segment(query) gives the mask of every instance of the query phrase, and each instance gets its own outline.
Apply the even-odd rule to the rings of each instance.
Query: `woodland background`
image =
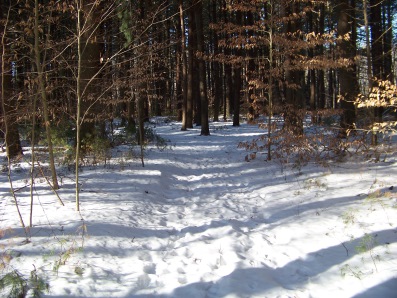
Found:
[[[46,145],[54,189],[58,188],[53,151],[60,146],[70,146],[73,160],[78,161],[96,146],[112,146],[116,144],[113,132],[114,119],[120,119],[119,125],[135,135],[139,144],[145,144],[144,124],[151,116],[167,116],[182,122],[182,130],[201,125],[201,135],[210,135],[209,122],[232,119],[234,126],[239,126],[241,120],[256,123],[262,114],[268,116],[262,125],[267,129],[267,139],[263,147],[254,142],[243,146],[267,151],[270,160],[275,128],[272,115],[282,116],[284,133],[297,137],[304,136],[304,119],[309,114],[313,123],[333,123],[339,139],[347,138],[353,131],[370,132],[369,144],[376,145],[385,130],[394,129],[395,123],[384,117],[395,114],[396,100],[396,59],[395,16],[397,4],[394,0],[288,1],[251,1],[163,0],[159,1],[43,0],[5,0],[0,3],[1,61],[1,131],[9,159],[22,155],[21,139],[33,147],[37,144]],[[77,174],[79,162],[75,162]]]
[[[336,1],[264,0],[0,0],[0,140],[2,144],[0,156],[0,293],[9,293],[10,297],[40,297],[45,292],[52,296],[189,297],[239,295],[323,296],[328,294],[392,297],[395,293],[395,215],[397,202],[395,174],[397,111],[396,20],[397,0],[342,0]],[[150,163],[145,167],[145,152],[149,152]],[[80,211],[80,194],[84,203]],[[18,219],[22,228],[15,227]]]

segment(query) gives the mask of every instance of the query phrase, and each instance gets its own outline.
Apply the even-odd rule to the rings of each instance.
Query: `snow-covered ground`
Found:
[[[281,167],[277,161],[266,162],[261,157],[246,163],[244,159],[247,152],[237,148],[238,142],[250,140],[263,132],[255,126],[232,127],[230,123],[211,124],[211,137],[199,136],[199,129],[180,132],[180,125],[168,123],[156,126],[156,132],[169,142],[166,151],[148,148],[144,168],[138,162],[115,157],[108,166],[85,167],[81,175],[81,213],[75,212],[73,172],[61,171],[59,195],[66,205],[62,207],[43,179],[37,178],[34,191],[33,226],[29,231],[30,241],[26,243],[9,190],[6,173],[0,173],[0,236],[1,261],[6,265],[1,274],[15,270],[28,280],[32,272],[50,284],[45,297],[332,297],[397,297],[397,156],[391,156],[381,163],[357,162],[332,163],[329,169],[310,164],[299,171],[289,167]],[[29,167],[26,162],[14,168],[14,184],[25,223],[29,223],[30,196],[29,191]]]

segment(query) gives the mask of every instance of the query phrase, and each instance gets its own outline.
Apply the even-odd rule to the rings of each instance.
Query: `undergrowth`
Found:
[[[311,121],[313,117],[306,117],[303,133],[299,134],[284,125],[282,120],[276,117],[272,120],[271,127],[266,122],[257,124],[265,131],[263,135],[250,141],[239,143],[238,147],[245,149],[248,153],[245,158],[246,161],[250,161],[264,155],[267,161],[273,159],[279,161],[282,166],[288,165],[300,171],[307,164],[312,162],[328,168],[330,162],[341,162],[353,158],[358,158],[364,160],[371,160],[375,162],[386,161],[387,157],[393,152],[391,139],[386,133],[378,137],[379,143],[375,146],[371,144],[371,137],[369,131],[363,130],[359,130],[352,132],[346,137],[341,137],[340,132],[340,128],[327,119],[334,119],[330,116],[321,118],[324,120],[319,124],[313,124]],[[271,132],[269,136],[269,129]]]
[[[84,274],[84,269],[79,262],[71,262],[72,258],[84,249],[84,241],[87,234],[87,229],[85,223],[72,235],[57,236],[54,231],[52,237],[55,241],[49,248],[49,253],[43,255],[43,264],[37,268],[35,264],[32,264],[33,268],[27,271],[26,268],[18,268],[18,259],[22,254],[9,249],[4,250],[0,257],[0,296],[12,298],[37,297],[41,297],[50,291],[51,287],[49,279],[58,277],[60,268],[68,263],[74,268],[74,273],[80,277]],[[46,270],[48,266],[52,270]]]
[[[81,167],[104,165],[105,167],[110,164],[110,160],[117,157],[118,150],[112,150],[119,146],[128,146],[129,153],[124,155],[124,160],[129,159],[133,160],[141,158],[140,154],[139,139],[139,134],[135,125],[123,127],[119,127],[115,119],[113,124],[107,122],[105,131],[101,128],[97,127],[90,133],[86,134],[82,140],[79,163]],[[67,121],[61,121],[51,127],[51,140],[54,147],[54,151],[57,164],[65,166],[70,170],[74,170],[75,158],[75,132],[73,124]],[[145,125],[144,132],[145,131],[143,149],[146,149],[149,145],[155,146],[158,150],[163,151],[168,148],[169,140],[164,139],[156,133],[155,126],[160,123],[152,123]],[[33,130],[36,136],[35,146],[36,158],[40,161],[46,162],[48,158],[47,140],[45,134],[45,129],[38,127]],[[26,125],[21,128],[21,137],[24,143],[29,144],[32,137],[32,126]],[[160,120],[166,122],[168,118]]]
[[[125,128],[126,129],[118,129],[118,134],[107,137],[103,137],[93,136],[86,139],[83,143],[81,153],[81,157],[79,162],[81,166],[91,166],[104,165],[105,167],[110,164],[111,159],[118,157],[121,168],[125,168],[126,164],[126,160],[136,160],[142,157],[139,152],[140,148],[138,144],[138,134],[136,130],[131,131]],[[145,129],[145,134],[143,147],[144,151],[150,145],[155,146],[158,150],[163,151],[167,149],[169,141],[158,135],[152,127],[147,126]],[[63,154],[60,158],[59,164],[66,165],[68,169],[72,169],[75,162],[75,149],[71,146],[66,146]],[[112,150],[118,146],[127,146],[128,149],[122,152],[119,150]]]
[[[21,253],[9,249],[5,249],[6,245],[1,245],[2,252],[0,255],[0,293],[3,297],[14,298],[21,298],[26,297],[29,293],[29,297],[41,297],[44,292],[48,292],[49,288],[49,284],[45,280],[44,276],[36,270],[36,268],[33,264],[33,268],[29,274],[24,274],[13,266],[11,265],[12,259],[18,259],[21,255]],[[3,238],[7,234],[12,234],[10,228],[5,230],[0,230],[0,238]]]

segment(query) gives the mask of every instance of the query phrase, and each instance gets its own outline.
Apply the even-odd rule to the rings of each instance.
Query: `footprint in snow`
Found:
[[[183,285],[184,284],[188,283],[187,282],[187,280],[185,276],[181,276],[183,277],[178,277],[178,282]]]
[[[143,269],[144,273],[149,274],[156,274],[156,264],[152,264],[154,263],[146,265],[145,265]]]
[[[163,213],[167,213],[168,211],[169,210],[164,207],[160,207],[159,209],[158,207],[158,212]]]
[[[146,274],[142,274],[144,275],[139,276],[137,280],[137,289],[144,289],[149,287],[151,281],[150,277]]]
[[[138,255],[138,259],[142,261],[152,262],[150,261],[152,261],[152,257],[151,256],[148,252],[144,251],[140,252]]]
[[[177,270],[178,273],[181,274],[185,274],[185,272],[183,268],[179,267]]]
[[[160,225],[164,227],[168,226],[167,225],[167,219],[163,218],[161,220],[160,218],[159,225]]]

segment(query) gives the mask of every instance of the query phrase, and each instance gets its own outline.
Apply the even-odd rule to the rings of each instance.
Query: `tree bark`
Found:
[[[189,40],[188,44],[187,71],[187,88],[186,119],[186,129],[193,128],[193,114],[196,90],[195,77],[195,67],[194,57],[196,49],[194,21],[194,16],[193,9],[191,6],[188,11],[189,19],[188,36]]]
[[[233,89],[232,95],[233,115],[233,126],[240,126],[240,102],[242,79],[242,68],[241,66],[238,62],[237,64],[233,66],[232,76],[232,80],[233,80],[232,86],[228,86]],[[239,9],[236,13],[236,24],[242,26],[242,13]],[[241,56],[241,50],[236,50],[238,56]]]
[[[206,79],[206,68],[205,61],[201,58],[198,59],[199,73],[199,85],[200,99],[201,131],[201,135],[207,136],[210,135],[209,127],[208,106],[207,88]],[[203,54],[205,53],[204,43],[203,22],[203,12],[202,0],[197,0],[195,6],[195,20],[197,36],[197,47],[198,53]]]
[[[257,118],[258,109],[256,105],[254,95],[255,97],[254,87],[250,85],[250,81],[253,80],[256,74],[255,72],[256,68],[255,62],[254,58],[258,56],[257,50],[253,47],[247,51],[246,55],[248,59],[247,64],[246,76],[247,78],[246,86],[247,92],[247,102],[249,106],[248,108],[247,119],[248,122],[252,124],[256,117]],[[248,26],[252,27],[254,24],[254,17],[252,12],[247,12],[246,21]],[[248,34],[247,38],[248,40],[251,36],[255,36],[253,30],[248,30]]]
[[[179,0],[179,15],[180,19],[181,39],[181,75],[180,82],[181,80],[182,102],[182,126],[181,130],[185,131],[190,126],[192,126],[187,123],[192,120],[188,116],[188,105],[187,86],[188,88],[187,79],[187,67],[186,44],[186,37],[184,17],[183,8],[183,0]]]
[[[341,108],[343,111],[340,122],[341,129],[340,132],[340,137],[347,137],[348,133],[355,128],[356,116],[355,107],[353,102],[358,94],[358,83],[354,65],[340,69],[339,75],[341,102]],[[338,6],[338,22],[337,26],[338,34],[341,38],[338,44],[339,50],[341,54],[341,58],[344,58],[348,60],[352,63],[356,53],[356,47],[352,39],[348,40],[345,38],[347,34],[352,34],[353,26],[352,27],[354,13],[349,3],[349,0],[342,0]]]
[[[20,140],[17,119],[16,96],[12,92],[11,88],[12,84],[12,74],[11,63],[7,60],[10,56],[6,42],[6,38],[11,7],[6,8],[4,2],[0,6],[0,17],[4,17],[5,23],[0,26],[1,38],[1,45],[2,49],[1,56],[1,102],[2,106],[4,130],[6,150],[7,157],[11,159],[19,156],[23,153]]]
[[[304,74],[302,70],[298,70],[290,69],[288,65],[293,63],[292,59],[289,55],[286,57],[287,63],[286,61],[287,68],[285,72],[286,88],[286,103],[284,117],[285,122],[284,124],[284,128],[287,129],[294,134],[298,136],[303,134],[303,122],[302,115],[301,111],[303,107],[303,97],[302,86],[305,86],[302,82],[304,79]],[[293,34],[297,32],[297,30],[301,30],[300,26],[299,21],[295,19],[296,20],[289,21],[287,25],[287,34]],[[287,9],[287,17],[294,17],[299,11],[299,3],[292,2]]]
[[[393,66],[393,13],[392,6],[393,0],[386,0],[383,7],[384,13],[383,21],[384,25],[383,32],[385,32],[384,41],[384,72],[385,78],[394,83],[394,74],[392,70]]]
[[[80,191],[79,180],[79,163],[81,156],[81,146],[83,140],[93,136],[94,132],[94,119],[87,120],[87,116],[91,108],[96,102],[94,95],[95,91],[94,84],[98,75],[100,59],[100,53],[95,34],[96,30],[94,14],[96,8],[92,6],[96,4],[96,0],[92,0],[85,2],[82,0],[76,0],[76,5],[78,17],[77,22],[77,65],[76,92],[77,96],[76,111],[76,143],[75,166],[75,176],[76,184],[75,188],[76,196],[76,210],[80,211],[80,202],[79,195]]]
[[[213,69],[213,93],[214,97],[213,110],[213,121],[218,123],[219,119],[220,109],[222,94],[221,67],[219,61],[212,61]],[[218,36],[215,32],[213,35],[213,52],[214,56],[219,54],[218,40]],[[217,23],[218,20],[217,15],[217,1],[212,1],[212,9],[213,23]]]
[[[318,82],[317,85],[318,105],[318,109],[322,109],[326,108],[325,85],[325,81],[324,76],[325,74],[323,69],[319,69],[317,72],[317,78]],[[318,28],[318,32],[321,36],[324,35],[325,22],[325,18],[324,3],[320,3],[319,6],[319,10],[320,16],[319,14]],[[319,45],[317,49],[319,55],[322,56],[324,55],[324,45]]]
[[[375,78],[384,80],[385,76],[383,64],[383,37],[384,35],[382,31],[382,25],[381,2],[378,0],[370,0],[370,7],[369,22],[371,30],[370,29],[371,37],[372,71]]]
[[[43,110],[43,114],[45,123],[46,135],[47,139],[50,168],[52,176],[53,189],[57,190],[59,188],[57,176],[54,159],[52,139],[51,130],[50,120],[48,108],[48,102],[47,98],[45,85],[44,80],[39,41],[39,7],[38,0],[35,0],[35,4],[34,13],[35,17],[34,32],[34,51],[36,67],[37,71],[38,83],[38,88],[41,98]]]
[[[81,141],[84,142],[95,136],[95,119],[100,112],[98,100],[94,94],[98,94],[98,88],[100,91],[100,86],[98,83],[98,73],[100,69],[100,59],[101,59],[98,34],[96,24],[99,7],[92,7],[97,4],[98,0],[81,0],[82,6],[81,10],[82,16],[82,26],[81,47],[80,83],[81,99]]]
[[[384,40],[386,32],[382,32],[382,3],[374,0],[370,0],[370,13],[369,22],[371,29],[370,31],[371,35],[371,45],[372,71],[372,75],[374,79],[384,80],[387,78],[387,74],[385,73],[384,60]],[[382,116],[384,108],[380,107],[374,107],[372,113],[373,111],[373,124],[382,122]],[[377,146],[378,140],[378,135],[375,131],[372,134],[372,144]],[[377,82],[372,80],[370,77],[371,81],[370,88],[376,87]]]

